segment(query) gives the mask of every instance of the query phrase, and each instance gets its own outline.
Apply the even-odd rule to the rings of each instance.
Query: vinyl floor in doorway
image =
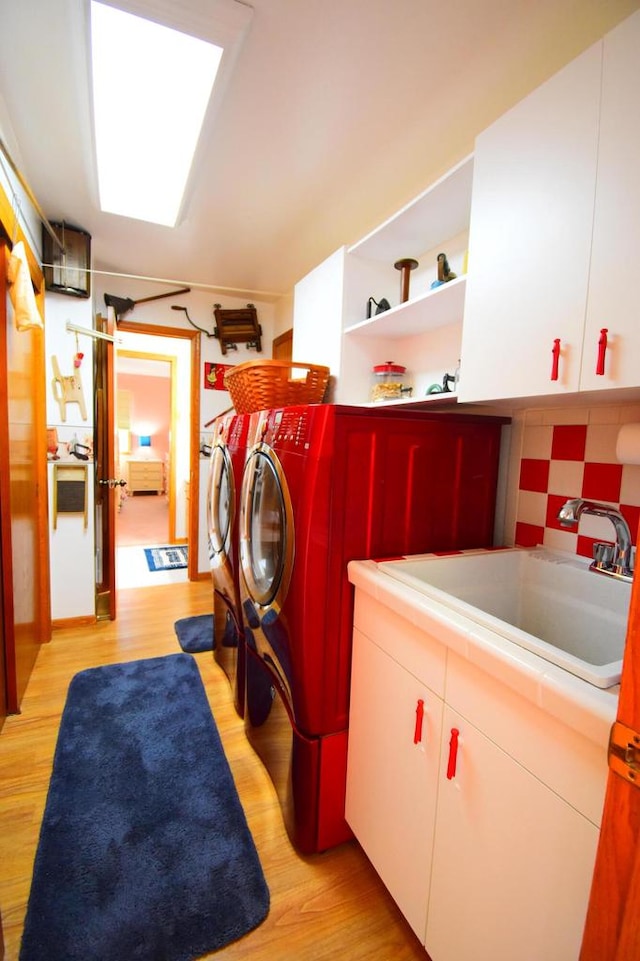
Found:
[[[117,547],[116,552],[116,584],[117,590],[154,586],[186,582],[188,579],[187,568],[171,570],[150,571],[147,562],[143,546],[133,546],[131,547]]]

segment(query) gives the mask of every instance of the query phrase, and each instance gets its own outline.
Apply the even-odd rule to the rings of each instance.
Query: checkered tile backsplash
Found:
[[[622,465],[617,460],[615,451],[618,432],[623,422],[640,421],[640,408],[609,407],[575,411],[527,412],[523,426],[514,540],[517,545],[527,547],[542,545],[591,557],[594,540],[613,541],[614,533],[611,523],[604,518],[583,514],[577,531],[562,528],[557,519],[558,510],[567,499],[578,497],[605,502],[619,508],[629,523],[633,539],[636,544],[640,519],[640,465]]]

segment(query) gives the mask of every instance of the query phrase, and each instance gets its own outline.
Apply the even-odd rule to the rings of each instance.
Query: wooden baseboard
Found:
[[[98,623],[95,615],[85,615],[78,617],[52,620],[52,629],[65,629],[75,627],[80,627]]]

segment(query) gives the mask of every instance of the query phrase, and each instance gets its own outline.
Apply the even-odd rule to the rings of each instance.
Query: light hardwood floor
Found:
[[[314,857],[299,857],[286,836],[272,783],[245,738],[242,722],[235,713],[227,680],[209,653],[195,655],[271,892],[271,911],[263,924],[243,939],[208,957],[229,960],[250,957],[255,961],[335,961],[336,957],[348,961],[429,961],[427,956],[355,841]],[[32,869],[60,719],[70,678],[78,671],[93,666],[179,652],[172,624],[180,617],[211,611],[211,587],[207,581],[118,592],[118,620],[84,628],[56,630],[51,643],[43,645],[23,701],[21,715],[8,718],[0,734],[0,899],[7,961],[17,961]]]

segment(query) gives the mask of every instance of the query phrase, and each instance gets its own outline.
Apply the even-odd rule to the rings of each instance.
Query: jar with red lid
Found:
[[[381,402],[406,398],[410,397],[412,393],[412,388],[409,384],[405,367],[388,360],[382,364],[373,366],[373,382],[370,399],[374,402]]]

